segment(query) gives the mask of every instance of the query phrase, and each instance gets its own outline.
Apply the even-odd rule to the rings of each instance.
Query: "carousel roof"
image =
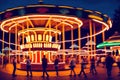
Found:
[[[74,43],[74,44],[69,47],[70,48],[79,48],[79,46],[78,45]]]
[[[106,46],[106,47],[115,46],[120,46],[120,33],[116,32],[110,37],[108,38],[110,39],[108,39],[104,42],[97,45],[97,48],[102,48]]]
[[[120,33],[116,32],[110,37],[109,38],[109,39],[105,41],[110,42],[120,42]]]
[[[96,45],[96,43],[95,42],[90,40],[91,41],[89,41],[84,45]]]
[[[50,28],[61,30],[59,31],[63,31],[62,25],[63,26],[64,24],[64,31],[70,31],[72,29],[76,29],[80,27],[82,28],[80,29],[85,29],[89,30],[89,25],[90,21],[96,25],[97,27],[93,28],[97,31],[96,32],[94,35],[97,35],[109,29],[112,25],[110,17],[109,17],[105,14],[103,14],[97,11],[87,10],[86,10],[82,8],[77,8],[69,6],[59,6],[53,5],[41,4],[37,4],[35,5],[31,5],[20,7],[13,8],[11,9],[7,9],[6,11],[0,12],[0,25],[1,30],[5,31],[6,32],[11,32],[13,33],[18,32],[22,30],[29,30],[27,29],[34,28],[47,28],[52,29]],[[51,28],[49,27],[50,25],[51,27]],[[105,26],[102,26],[103,25]],[[29,28],[28,27],[29,25]],[[39,31],[38,32],[39,34]],[[44,31],[43,32],[44,34]]]
[[[6,46],[3,50],[5,51],[12,50],[11,48],[7,47]]]

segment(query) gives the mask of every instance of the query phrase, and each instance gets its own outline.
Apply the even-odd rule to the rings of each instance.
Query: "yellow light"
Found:
[[[26,7],[43,7],[41,6],[46,7],[55,7],[55,5],[29,5]]]
[[[38,34],[38,41],[42,41],[42,35],[40,34]]]
[[[31,35],[31,41],[34,41],[34,35]]]
[[[104,22],[94,19],[92,20],[94,21],[102,24],[107,27],[106,28],[108,31],[109,27],[105,22]]]
[[[37,31],[46,31],[56,33],[60,34],[61,32],[62,31],[51,28],[49,29],[50,28],[27,28],[29,29],[25,29],[18,32],[18,35],[24,34],[28,32],[34,32],[35,33]]]
[[[88,15],[89,18],[95,19],[103,21],[104,20],[100,17],[95,15]]]
[[[30,42],[30,36],[27,36],[26,39],[27,43]]]
[[[52,36],[49,36],[49,42],[53,41],[52,40]]]
[[[46,41],[49,41],[49,37],[50,36],[46,35]]]
[[[16,8],[7,9],[6,11],[11,11],[17,9],[21,9],[25,7],[18,7]]]
[[[57,6],[63,8],[67,8],[74,9],[74,7],[66,6]]]
[[[92,13],[94,11],[88,10],[84,10],[84,11]]]
[[[4,30],[4,28],[5,26],[10,26],[9,28],[10,31],[12,29],[12,27],[15,27],[15,24],[11,23],[11,21],[16,21],[17,23],[22,23],[28,21],[28,18],[29,18],[29,20],[48,20],[50,16],[52,17],[51,20],[58,21],[60,22],[66,19],[67,19],[64,23],[66,24],[67,26],[68,24],[71,25],[70,23],[72,22],[72,23],[77,24],[78,26],[81,26],[83,24],[81,20],[76,18],[76,17],[62,16],[62,15],[27,15],[27,16],[16,17],[16,18],[8,19],[8,20],[6,20],[1,23],[1,28],[3,31],[8,32],[7,30]],[[11,23],[11,27],[9,23]],[[8,25],[9,24],[9,25]],[[14,25],[14,26],[13,26]]]

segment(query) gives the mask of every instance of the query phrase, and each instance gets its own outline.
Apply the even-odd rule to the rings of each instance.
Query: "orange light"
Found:
[[[102,21],[104,20],[100,17],[95,15],[88,15],[89,18],[96,19]]]

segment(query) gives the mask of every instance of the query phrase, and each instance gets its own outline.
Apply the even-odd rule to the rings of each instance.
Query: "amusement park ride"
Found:
[[[85,10],[81,8],[77,8],[68,6],[61,6],[42,4],[37,4],[35,5],[30,5],[23,7],[18,7],[10,9],[5,10],[7,11],[0,12],[0,26],[3,36],[2,34],[2,39],[0,40],[2,43],[2,48],[4,48],[4,45],[7,44],[10,46],[13,45],[15,46],[15,50],[22,50],[23,54],[28,54],[30,57],[32,61],[32,69],[35,70],[41,70],[41,60],[44,54],[45,55],[46,55],[49,64],[48,66],[48,70],[50,70],[54,69],[53,64],[53,54],[56,54],[57,56],[58,51],[62,50],[63,58],[62,62],[60,62],[60,66],[59,69],[64,69],[65,67],[65,52],[66,46],[68,43],[72,45],[75,43],[78,43],[78,53],[79,51],[80,53],[82,40],[89,38],[90,38],[90,40],[96,41],[96,37],[98,34],[105,33],[103,32],[107,30],[112,27],[111,19],[105,14],[103,14],[97,11]],[[20,62],[21,68],[21,69],[25,69],[25,62]],[[13,35],[16,37],[14,38],[15,42],[14,43],[10,42],[14,39],[10,36]],[[9,36],[9,39],[7,43],[5,40],[6,34],[5,36],[6,33],[8,38]],[[74,48],[71,48],[71,50],[74,54]],[[91,50],[96,48],[92,46],[91,45]],[[69,33],[69,35],[66,35],[66,33]],[[69,39],[65,38],[68,37],[69,37]]]

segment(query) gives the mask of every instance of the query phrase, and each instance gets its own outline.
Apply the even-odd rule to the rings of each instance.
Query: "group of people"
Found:
[[[42,77],[44,78],[46,73],[47,78],[48,76],[49,78],[49,73],[48,75],[47,70],[48,61],[46,57],[45,58],[45,54],[42,59],[42,63],[43,73]],[[28,55],[25,62],[26,62],[26,67],[27,77],[30,77],[28,76],[32,77],[32,72],[31,65],[31,61]],[[15,77],[17,76],[15,72],[16,72],[16,68],[17,60],[15,56],[14,55],[13,62],[13,71],[12,76]],[[58,72],[58,68],[59,60],[57,56],[54,62],[54,63],[55,68],[56,72],[57,77],[59,75]],[[30,76],[29,74],[30,72]]]
[[[104,63],[106,67],[107,72],[107,76],[110,77],[111,77],[111,73],[113,64],[115,61],[111,55],[109,53],[105,58],[105,63]],[[78,75],[79,76],[81,76],[82,72],[84,76],[86,79],[87,77],[87,76],[85,72],[86,64],[88,64],[88,62],[86,58],[85,57],[81,57],[81,64],[80,62],[81,66],[81,69]],[[90,74],[91,72],[93,76],[94,75],[97,74],[96,65],[96,61],[95,57],[91,57],[93,58],[90,58]],[[47,72],[48,61],[46,57],[45,58],[45,54],[42,59],[43,76],[42,74],[43,79],[45,76],[45,73],[48,78],[49,76],[49,74]],[[32,76],[31,61],[29,57],[29,55],[26,60],[26,67],[27,77],[30,77],[28,76],[32,77]],[[76,62],[74,57],[72,57],[69,64],[70,66],[69,65],[70,69],[70,75],[71,77],[73,72],[75,77],[76,75],[76,74],[75,70],[74,70],[76,66]],[[54,61],[54,65],[56,73],[56,76],[59,76],[58,72],[59,64],[59,60],[57,56],[56,59]],[[16,57],[14,57],[13,62],[13,67],[14,67],[12,76],[15,77],[16,75],[15,74],[16,70],[16,66],[17,60],[16,62]],[[117,59],[117,64],[119,68],[119,74],[120,72],[120,55]],[[30,71],[30,76],[29,74]]]
[[[112,57],[110,53],[108,53],[106,57],[104,59],[104,64],[102,61],[103,66],[104,67],[106,67],[106,70],[108,78],[111,78],[112,69],[114,61],[115,63],[116,61],[119,71],[119,76],[120,74],[120,55],[118,56],[116,60]],[[92,75],[93,75],[97,74],[96,65],[98,66],[99,65],[98,62],[102,62],[101,61],[97,60],[97,63],[95,58],[96,57],[91,57],[93,58],[90,58],[90,73],[92,73]],[[88,64],[88,60],[84,57],[81,57],[81,64],[80,62],[81,66],[81,69],[79,74],[77,75],[80,76],[83,72],[84,77],[87,78],[87,76],[85,72],[86,64]],[[75,77],[76,75],[76,73],[74,69],[76,65],[75,62],[74,58],[72,57],[71,61],[70,62],[70,70],[71,68],[70,76],[72,76],[72,71],[74,74]]]

